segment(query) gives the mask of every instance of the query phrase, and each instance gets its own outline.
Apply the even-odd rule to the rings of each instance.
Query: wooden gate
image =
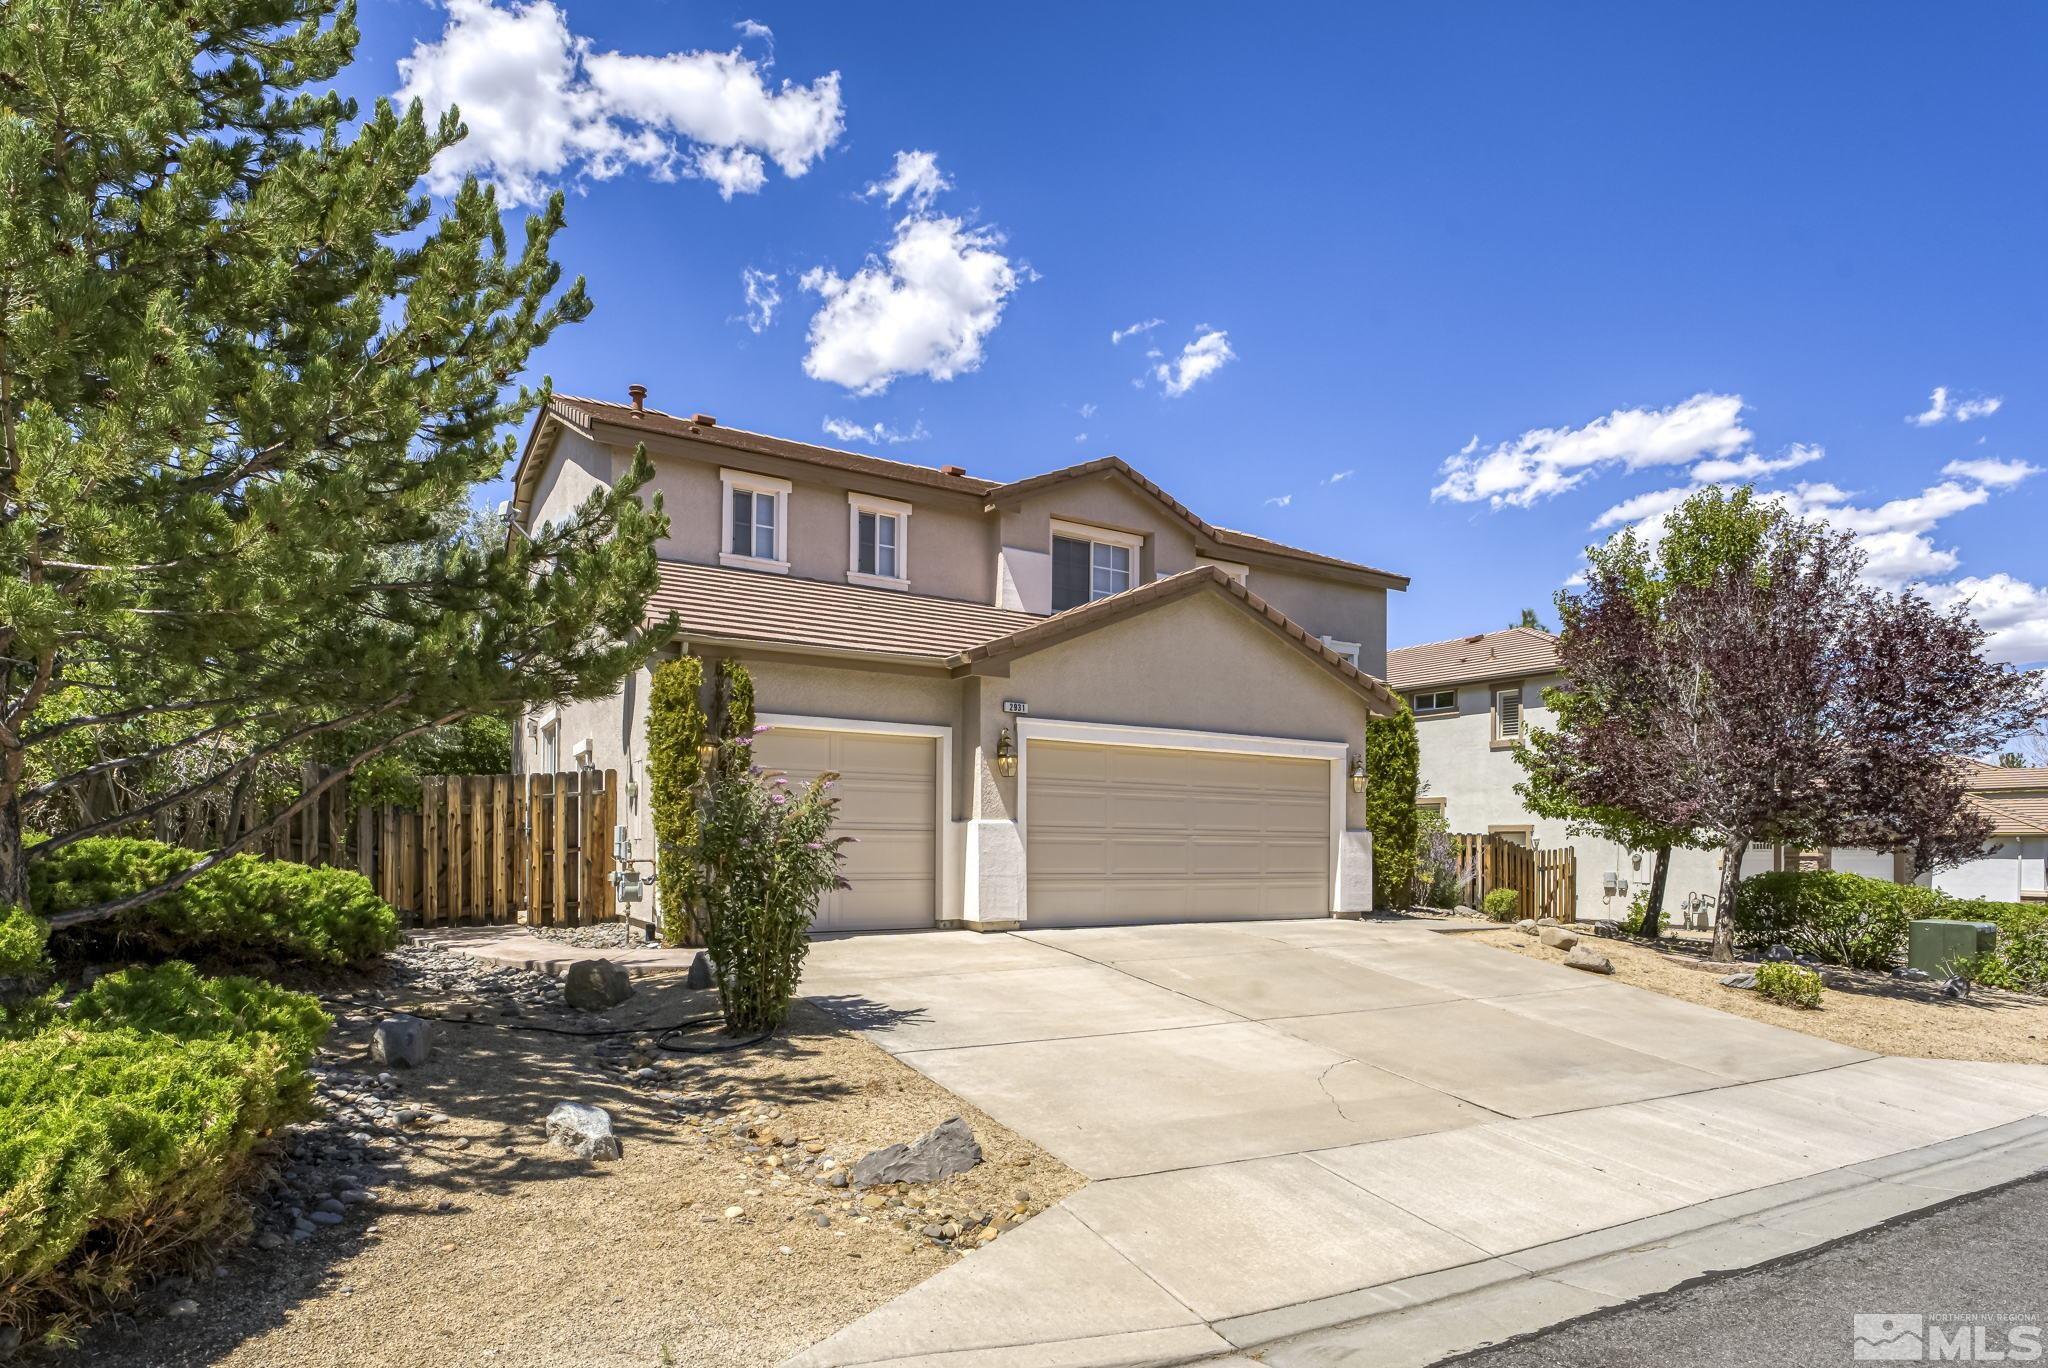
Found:
[[[382,897],[419,925],[523,922],[533,925],[575,925],[614,919],[612,833],[618,814],[616,770],[527,775],[423,776],[421,808],[365,807],[356,816],[356,863]]]
[[[1461,902],[1477,908],[1487,893],[1502,887],[1516,890],[1518,916],[1537,918],[1549,916],[1563,922],[1575,922],[1577,901],[1575,849],[1571,848],[1539,849],[1519,844],[1499,834],[1455,834],[1451,837]]]

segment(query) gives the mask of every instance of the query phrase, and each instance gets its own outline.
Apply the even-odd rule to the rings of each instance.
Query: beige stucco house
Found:
[[[1405,577],[1215,526],[1115,457],[1008,482],[770,437],[648,408],[638,387],[629,405],[556,396],[536,419],[515,474],[513,517],[529,529],[558,516],[626,470],[637,445],[646,445],[669,520],[653,617],[677,616],[680,651],[743,660],[755,681],[759,761],[796,777],[838,771],[850,885],[820,908],[819,931],[1025,926],[1342,914],[1369,907],[1371,849],[1364,822],[1362,742],[1367,719],[1394,707],[1383,676],[1388,592],[1406,587]],[[615,696],[525,718],[515,763],[528,770],[588,766],[621,774],[621,817],[640,860],[653,856],[646,767],[646,669]]]
[[[1555,636],[1539,629],[1518,627],[1389,651],[1388,684],[1408,701],[1416,716],[1424,805],[1441,809],[1453,832],[1498,833],[1545,849],[1571,845],[1577,853],[1580,919],[1621,919],[1635,894],[1649,889],[1655,857],[1598,837],[1571,834],[1562,821],[1531,815],[1514,789],[1523,776],[1512,750],[1523,731],[1553,725],[1554,713],[1543,704],[1543,690],[1561,684]],[[1956,897],[2003,901],[2048,900],[2048,769],[2009,769],[1969,760],[1971,802],[1995,823],[1982,857],[1955,867],[1915,876],[1907,852],[1842,848],[1814,851],[1759,848],[1744,857],[1744,877],[1778,868],[1830,868],[1895,882],[1919,882]],[[1720,858],[1716,851],[1674,850],[1665,903],[1670,924],[1704,928],[1712,925]]]

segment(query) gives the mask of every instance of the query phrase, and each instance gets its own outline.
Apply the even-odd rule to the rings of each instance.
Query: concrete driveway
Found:
[[[1134,1364],[1194,1361],[1257,1347],[1265,1364],[1419,1363],[1672,1285],[1707,1269],[1745,1266],[2048,1164],[2048,1068],[1886,1059],[1439,934],[1428,925],[1311,921],[845,938],[815,944],[803,989],[909,1063],[1092,1179],[1063,1203],[800,1356],[796,1364]]]

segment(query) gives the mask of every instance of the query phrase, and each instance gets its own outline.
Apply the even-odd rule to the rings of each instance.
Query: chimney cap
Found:
[[[715,427],[718,421],[715,416],[702,413],[693,414],[692,422],[705,427]]]
[[[644,384],[632,383],[627,388],[633,410],[637,413],[644,411],[644,403],[647,393],[647,388]]]
[[[950,476],[960,477],[965,476],[966,471],[963,466],[951,464],[941,466],[941,473]]]

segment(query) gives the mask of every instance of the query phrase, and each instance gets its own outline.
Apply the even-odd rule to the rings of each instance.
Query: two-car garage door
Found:
[[[1027,918],[1031,926],[1321,916],[1330,908],[1331,771],[1329,761],[1277,756],[1031,740],[1025,763]]]
[[[842,872],[851,887],[826,894],[813,924],[817,932],[930,928],[937,917],[937,742],[929,736],[823,730],[776,725],[755,739],[755,759],[765,769],[785,771],[794,783],[806,783],[828,769],[842,776],[835,788],[840,804],[834,833],[857,838],[844,849]]]

